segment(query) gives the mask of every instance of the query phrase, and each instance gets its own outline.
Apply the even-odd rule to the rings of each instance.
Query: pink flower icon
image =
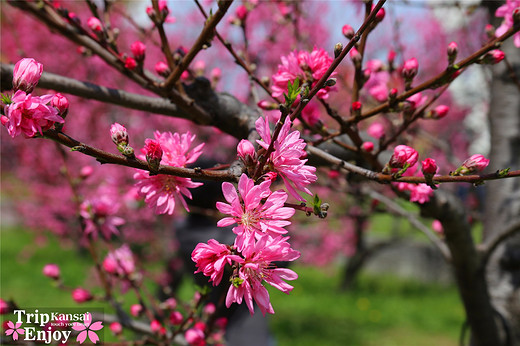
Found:
[[[92,316],[90,313],[86,313],[85,316],[84,323],[76,322],[72,328],[73,329],[80,332],[77,337],[76,341],[77,341],[81,344],[86,340],[87,336],[92,343],[96,344],[99,338],[95,331],[102,330],[103,326],[101,321],[99,321],[92,323]]]
[[[11,321],[10,322],[9,320],[7,324],[8,328],[5,332],[5,333],[7,336],[12,335],[13,340],[18,340],[18,335],[20,334],[24,334],[25,332],[26,331],[22,328],[20,328],[22,324],[21,322],[15,324]]]

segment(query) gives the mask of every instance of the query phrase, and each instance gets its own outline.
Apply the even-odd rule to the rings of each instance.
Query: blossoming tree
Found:
[[[204,294],[196,297],[193,312],[182,315],[172,294],[159,304],[143,298],[141,289],[147,262],[132,251],[132,244],[150,244],[163,241],[164,233],[153,232],[154,226],[164,229],[184,211],[194,212],[188,202],[205,181],[220,181],[223,199],[207,213],[221,213],[215,227],[230,227],[235,241],[227,245],[212,239],[193,248],[192,261],[212,285],[226,285],[224,306],[244,303],[253,315],[255,302],[262,314],[275,312],[264,283],[289,294],[298,275],[292,270],[275,266],[276,262],[326,256],[325,263],[340,254],[366,251],[362,241],[368,215],[377,210],[404,216],[430,239],[453,269],[475,345],[498,345],[520,340],[519,305],[503,303],[517,298],[518,245],[510,240],[520,229],[518,140],[520,133],[518,118],[508,130],[509,159],[496,166],[491,162],[502,154],[492,149],[491,160],[470,150],[471,139],[461,132],[469,110],[456,101],[456,85],[478,65],[504,66],[512,87],[506,92],[518,115],[519,93],[517,48],[520,44],[520,1],[508,0],[500,6],[486,4],[496,26],[489,26],[484,7],[468,17],[473,28],[432,37],[427,30],[442,31],[437,20],[426,11],[420,38],[407,38],[408,31],[400,31],[393,5],[382,0],[335,4],[359,15],[359,25],[326,22],[326,16],[311,15],[325,12],[326,2],[194,1],[193,8],[175,19],[178,3],[153,0],[143,9],[140,3],[76,2],[45,1],[1,3],[6,15],[2,46],[2,123],[8,136],[2,136],[2,159],[15,163],[4,167],[13,181],[23,181],[36,193],[18,204],[29,226],[49,229],[89,249],[104,295],[96,296],[81,286],[70,291],[77,303],[99,298],[110,302],[119,316],[107,320],[116,335],[125,327],[144,333],[155,342],[178,342],[181,335],[189,344],[221,343],[219,307],[204,306]],[[453,186],[464,184],[480,185],[492,180],[495,185],[513,181],[512,194],[488,192],[508,214],[493,211],[486,215],[484,241],[477,245],[471,236],[470,201],[457,198]],[[419,205],[422,216],[431,218],[442,235],[436,235],[417,218],[391,199],[395,196]],[[121,305],[114,299],[116,282],[123,291],[134,290],[140,302],[121,317]],[[59,267],[49,263],[42,273],[61,282]],[[198,159],[208,156],[220,163],[213,168],[199,168]],[[314,216],[321,231],[304,232],[309,219],[301,215]],[[45,26],[53,33],[51,42],[31,33]],[[493,280],[488,262],[513,282]],[[331,218],[349,221],[338,231],[327,225]],[[145,316],[150,324],[144,326],[128,316]],[[2,300],[2,312],[8,311],[13,303]],[[495,142],[506,135],[492,129]],[[338,44],[323,44],[336,36]],[[505,127],[496,118],[490,125]],[[499,108],[491,101],[490,114]],[[168,256],[151,257],[157,262]],[[419,44],[429,48],[426,55]]]

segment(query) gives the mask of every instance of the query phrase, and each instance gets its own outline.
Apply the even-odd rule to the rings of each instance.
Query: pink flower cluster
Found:
[[[517,11],[517,16],[520,6],[520,0],[507,0],[506,3],[501,6],[496,10],[495,15],[496,17],[500,17],[504,18],[503,23],[497,28],[495,32],[496,36],[501,36],[509,29],[514,25],[514,21],[513,16],[515,11]],[[517,32],[514,36],[514,44],[516,47],[520,47],[520,32]]]
[[[272,76],[273,83],[272,90],[272,97],[278,97],[287,92],[288,82],[293,82],[298,78],[301,85],[304,81],[309,83],[312,87],[323,76],[334,60],[325,50],[314,48],[312,52],[304,51],[295,51],[286,56],[281,56],[281,64],[279,64],[277,73]],[[317,95],[324,99],[328,98],[328,93],[331,89],[327,87],[320,90]]]
[[[95,239],[100,231],[107,240],[113,235],[119,234],[117,227],[125,223],[124,219],[114,215],[118,212],[120,205],[111,194],[105,193],[84,201],[80,206],[80,214],[85,223],[85,227],[84,231],[86,235],[91,235]]]
[[[5,116],[1,116],[1,123],[6,127],[9,134],[13,138],[21,134],[27,137],[32,137],[39,133],[40,134],[49,129],[56,123],[63,123],[64,121],[60,114],[64,116],[68,107],[68,102],[65,97],[60,94],[55,95],[51,94],[41,96],[34,96],[31,93],[37,84],[43,71],[43,65],[30,58],[24,58],[16,63],[13,72],[13,87],[16,91],[4,109]],[[55,96],[58,96],[59,100],[54,100]]]
[[[202,183],[194,182],[189,178],[184,178],[161,174],[151,176],[149,172],[139,170],[134,176],[137,181],[135,185],[140,195],[145,197],[145,202],[151,207],[156,207],[156,214],[167,214],[172,215],[175,207],[175,198],[179,199],[186,210],[190,211],[183,197],[192,198],[189,188],[195,188],[202,185]],[[149,141],[143,154],[154,155],[155,160],[159,158],[159,149],[162,149],[162,154],[160,164],[176,167],[183,167],[196,161],[201,154],[203,143],[190,150],[192,144],[196,137],[189,132],[182,134],[167,132],[162,133],[157,130],[154,135],[156,141],[153,141],[155,150],[154,153],[149,153],[151,140]]]
[[[103,262],[103,267],[105,271],[111,274],[116,275],[123,277],[130,275],[135,272],[135,263],[132,252],[126,243],[119,248],[112,251],[108,253]]]

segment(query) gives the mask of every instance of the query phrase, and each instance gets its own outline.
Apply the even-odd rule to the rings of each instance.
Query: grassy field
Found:
[[[400,280],[390,277],[361,276],[358,288],[349,292],[343,292],[338,289],[340,278],[340,267],[322,269],[296,266],[292,268],[301,276],[294,283],[294,291],[288,296],[274,289],[269,289],[276,314],[270,317],[270,322],[277,345],[358,345],[443,346],[455,345],[464,317],[463,311],[455,289]],[[87,284],[93,277],[89,273],[91,262],[88,256],[78,256],[72,246],[63,249],[53,237],[34,243],[34,235],[19,229],[3,229],[0,234],[1,256],[0,298],[12,299],[24,307],[73,307],[77,306],[68,295],[55,288],[50,280],[41,274],[42,265],[52,262],[59,264],[67,285],[74,287]],[[182,287],[182,296],[190,297],[194,286],[187,280]]]

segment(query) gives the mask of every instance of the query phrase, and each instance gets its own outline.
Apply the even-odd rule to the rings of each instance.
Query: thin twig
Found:
[[[520,220],[508,227],[503,231],[496,234],[488,241],[478,247],[478,249],[482,254],[481,264],[482,268],[485,268],[492,254],[501,243],[510,237],[514,235],[520,231]]]

